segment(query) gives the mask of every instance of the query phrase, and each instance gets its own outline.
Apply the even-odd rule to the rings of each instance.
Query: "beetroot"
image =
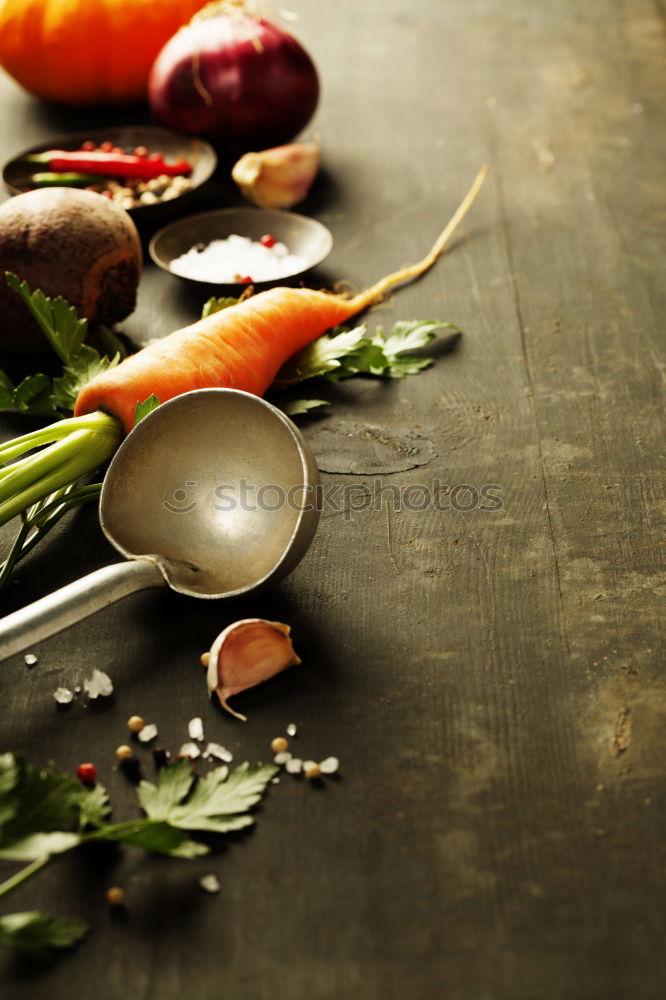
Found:
[[[127,213],[98,193],[68,188],[52,188],[32,191],[16,196],[0,206],[0,351],[20,355],[48,353],[50,349],[46,339],[20,298],[6,283],[3,272],[9,271],[50,297],[61,296],[74,306],[82,317],[110,325],[123,319],[134,310],[142,263],[141,245],[135,225]]]

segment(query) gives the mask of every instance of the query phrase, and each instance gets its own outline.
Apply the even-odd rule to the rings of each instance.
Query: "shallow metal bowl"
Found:
[[[252,281],[253,287],[268,287],[272,285],[295,283],[308,271],[322,262],[332,250],[333,239],[329,230],[321,223],[311,218],[287,211],[255,208],[228,208],[201,213],[177,220],[166,226],[153,236],[148,247],[151,258],[158,266],[184,281],[213,293],[217,290],[239,293],[246,285],[241,283],[215,282],[184,277],[171,271],[171,261],[198,245],[208,245],[213,239],[224,239],[234,234],[247,237],[257,242],[267,233],[285,244],[290,254],[296,254],[307,262],[305,267],[270,281]]]

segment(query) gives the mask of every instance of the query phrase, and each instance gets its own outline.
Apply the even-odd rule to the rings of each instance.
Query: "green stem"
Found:
[[[35,454],[30,454],[6,468],[0,480],[0,526],[36,502],[89,474],[111,457],[118,445],[122,429],[117,419],[98,411],[94,414],[61,422],[10,443],[4,450],[0,448],[0,461],[6,460],[7,454],[22,454],[18,449],[31,450],[37,444],[52,440],[51,444]]]
[[[30,879],[48,864],[52,859],[53,855],[47,855],[32,862],[0,885],[0,899],[9,894]]]
[[[67,512],[99,496],[102,484],[96,483],[75,489],[71,488],[59,491],[50,502],[37,504],[33,510],[28,512],[23,521],[5,561],[0,565],[0,591],[4,587],[18,562],[28,554]]]

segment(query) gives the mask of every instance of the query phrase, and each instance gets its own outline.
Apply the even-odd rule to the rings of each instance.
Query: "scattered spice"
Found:
[[[199,884],[206,892],[213,893],[219,892],[221,888],[219,880],[214,873],[210,873],[203,876],[199,879]]]
[[[321,777],[322,772],[319,764],[313,761],[306,761],[303,765],[303,770],[307,779],[310,780],[315,780]]]
[[[158,730],[156,724],[144,724],[137,735],[140,742],[147,743],[155,739],[158,734]]]
[[[202,719],[199,717],[193,717],[188,724],[188,733],[191,740],[204,741],[204,731]]]
[[[287,750],[289,745],[287,739],[283,737],[277,737],[272,740],[271,745],[271,750],[275,753],[279,753],[283,752]]]
[[[73,701],[74,695],[72,691],[64,687],[60,687],[55,690],[53,697],[57,703],[63,705],[69,704]]]
[[[290,737],[296,736],[297,732],[297,727],[295,723],[289,723],[286,728],[287,735]]]
[[[76,770],[76,777],[85,785],[94,785],[96,778],[96,769],[93,763],[89,762],[86,762],[79,765]]]
[[[125,760],[133,756],[133,751],[130,746],[124,744],[117,747],[115,753],[116,758],[120,761]]]
[[[90,699],[96,699],[99,697],[109,697],[113,692],[113,684],[110,677],[104,672],[98,669],[94,669],[90,678],[84,680],[83,687],[86,693]]]
[[[37,656],[32,653],[27,653],[24,657],[24,661],[27,666],[31,667],[37,664],[38,660]]]
[[[178,757],[188,757],[191,759],[195,759],[201,756],[201,749],[195,742],[187,742],[181,746],[178,752]]]
[[[107,889],[106,898],[108,904],[113,907],[122,907],[125,903],[125,892],[123,888],[119,886],[114,886]]]
[[[132,715],[127,722],[127,727],[130,732],[137,734],[143,729],[145,724],[143,718],[137,715]]]

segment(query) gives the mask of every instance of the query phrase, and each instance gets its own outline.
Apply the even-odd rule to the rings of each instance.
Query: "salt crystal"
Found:
[[[63,687],[58,687],[53,695],[54,698],[58,704],[70,704],[73,700],[74,696],[72,691]]]
[[[292,754],[288,751],[283,751],[276,754],[273,759],[275,764],[280,765],[285,764],[292,758]]]
[[[281,279],[302,272],[307,266],[307,259],[290,253],[283,243],[277,242],[271,249],[244,236],[233,234],[225,239],[215,239],[202,249],[195,246],[170,262],[169,267],[172,272],[186,278],[224,284],[236,283],[241,276],[247,276],[256,282]]]
[[[286,728],[286,732],[288,736],[292,737],[296,736],[297,732],[297,727],[295,723],[289,723]]]
[[[331,756],[323,760],[319,766],[322,774],[333,774],[337,772],[339,767],[339,758]]]
[[[83,687],[89,698],[95,699],[101,696],[106,697],[112,694],[113,690],[113,684],[110,677],[104,672],[98,669],[94,669],[91,677],[84,680]]]
[[[190,720],[188,727],[188,732],[191,740],[203,741],[204,737],[204,732],[202,719],[199,717],[195,717]]]
[[[203,876],[199,879],[199,885],[207,892],[212,893],[216,893],[220,891],[220,881],[214,873],[210,873]]]
[[[271,778],[271,782],[272,784],[276,784],[280,783],[280,779],[278,776]]]
[[[201,754],[201,749],[193,742],[187,742],[181,746],[178,752],[180,756],[192,758],[198,758]]]
[[[27,666],[34,666],[39,661],[36,655],[31,653],[27,653],[24,657],[24,661]]]
[[[137,735],[139,741],[143,743],[147,743],[154,739],[158,735],[158,730],[156,724],[146,724]]]
[[[303,763],[302,759],[298,758],[292,758],[286,762],[286,769],[288,773],[292,774],[296,774],[301,772],[303,767]]]
[[[215,742],[209,742],[206,747],[203,753],[204,758],[215,757],[226,762],[231,762],[233,759],[233,754],[223,746]]]

